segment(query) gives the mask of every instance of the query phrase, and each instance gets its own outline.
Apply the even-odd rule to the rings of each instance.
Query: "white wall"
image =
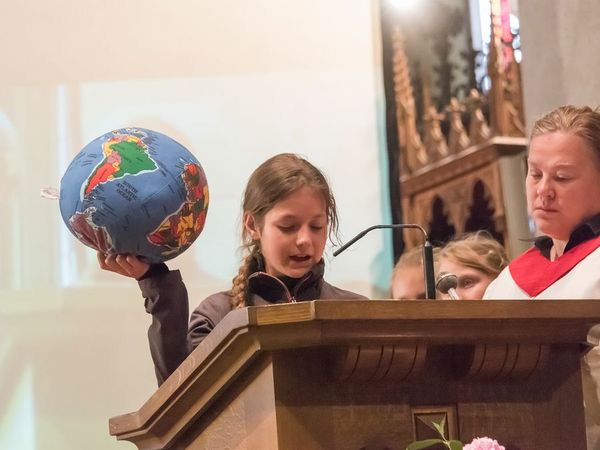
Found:
[[[600,77],[596,75],[600,72],[600,3],[596,0],[523,0],[519,4],[523,57],[522,70],[524,93],[524,101],[527,129],[530,130],[535,120],[551,110],[563,104],[588,105],[595,107],[600,105]]]
[[[59,217],[58,202],[39,198],[39,189],[57,185],[66,166],[83,145],[106,131],[131,125],[155,129],[176,138],[198,156],[208,176],[211,200],[205,231],[191,249],[169,265],[181,269],[189,287],[192,308],[207,294],[227,287],[237,268],[239,202],[245,181],[254,167],[268,156],[287,150],[304,154],[328,175],[340,208],[342,241],[370,225],[389,221],[378,12],[375,0],[303,0],[244,0],[103,1],[32,0],[4,5],[0,20],[0,226],[0,449],[108,449],[133,448],[108,436],[107,417],[137,410],[156,387],[145,335],[148,322],[136,284],[96,269],[95,255],[69,235]],[[386,288],[391,266],[391,243],[386,235],[374,233],[328,264],[327,278],[335,284],[373,297]]]

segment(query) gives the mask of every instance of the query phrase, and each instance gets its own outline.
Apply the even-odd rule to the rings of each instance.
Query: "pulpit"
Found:
[[[586,446],[580,360],[588,348],[587,335],[592,326],[600,322],[600,300],[542,301],[332,301],[317,301],[248,308],[231,312],[138,411],[110,419],[110,433],[119,439],[131,441],[140,449],[345,449],[403,450],[412,440],[434,437],[431,423],[444,420],[447,435],[466,442],[477,436],[492,436],[509,449],[584,450]]]

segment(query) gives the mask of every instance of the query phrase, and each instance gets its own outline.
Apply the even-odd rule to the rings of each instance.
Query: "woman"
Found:
[[[562,106],[546,115],[536,122],[533,128],[529,151],[526,187],[528,211],[542,237],[537,238],[533,247],[512,262],[486,290],[485,299],[600,299],[600,176],[600,111],[586,107]],[[586,355],[583,370],[584,398],[586,406],[586,420],[588,428],[588,445],[594,449],[593,442],[597,442],[600,423],[599,381],[600,377],[600,352],[596,346]],[[598,345],[599,329],[595,327],[589,337],[591,344]]]
[[[536,122],[534,126],[529,150],[526,186],[528,211],[542,237],[536,239],[533,247],[511,263],[490,286],[486,293],[486,298],[600,298],[600,277],[596,275],[600,257],[600,112],[586,107],[563,106],[551,112]],[[531,267],[539,268],[534,272]]]
[[[461,239],[449,242],[439,253],[438,273],[450,273],[456,276],[458,284],[456,290],[458,297],[462,300],[481,300],[487,287],[507,265],[508,261],[505,250],[502,245],[484,231],[466,235]],[[446,294],[442,294],[441,298],[446,300],[450,297]]]

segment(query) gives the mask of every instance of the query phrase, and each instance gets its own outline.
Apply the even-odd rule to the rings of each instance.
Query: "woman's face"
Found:
[[[494,278],[478,270],[464,266],[448,258],[441,258],[438,267],[439,273],[446,272],[456,275],[458,281],[458,285],[456,290],[458,295],[461,300],[481,300],[486,289]],[[449,296],[442,294],[441,299],[449,299]]]
[[[600,212],[600,162],[594,152],[582,138],[573,134],[561,132],[554,132],[537,136],[531,140],[528,159],[528,170],[526,178],[526,185],[528,212],[534,220],[538,230],[554,239],[567,240],[575,227],[583,221]]]

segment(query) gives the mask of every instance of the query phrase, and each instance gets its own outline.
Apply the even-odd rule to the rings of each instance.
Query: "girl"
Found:
[[[458,284],[456,291],[461,300],[481,300],[488,285],[495,279],[508,263],[508,259],[504,247],[484,231],[474,233],[465,235],[462,239],[452,241],[445,245],[440,252],[438,267],[440,273],[447,272],[457,276]],[[449,299],[448,294],[442,294],[443,299]]]
[[[247,252],[230,290],[214,294],[205,299],[192,314],[188,327],[188,298],[179,271],[170,271],[165,264],[149,265],[132,255],[98,255],[100,267],[138,280],[145,302],[146,311],[152,315],[152,323],[148,332],[152,356],[159,385],[176,369],[187,356],[222,319],[230,310],[251,306],[321,299],[364,299],[364,297],[332,286],[323,280],[324,265],[322,257],[327,238],[337,234],[338,219],[334,197],[323,174],[305,159],[293,154],[279,154],[262,163],[251,175],[244,193],[242,224],[242,246]]]

